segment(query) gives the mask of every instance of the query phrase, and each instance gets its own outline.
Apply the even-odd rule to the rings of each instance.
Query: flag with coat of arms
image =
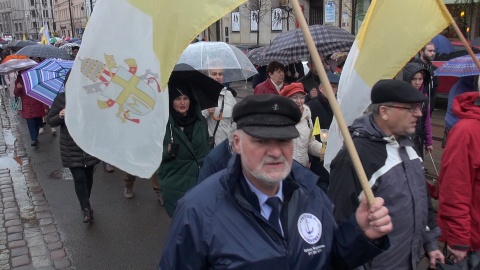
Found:
[[[351,125],[356,118],[362,115],[370,104],[370,93],[374,84],[380,80],[394,78],[398,72],[402,70],[406,63],[440,32],[454,22],[442,0],[425,0],[420,2],[416,0],[373,0],[368,9],[367,13],[346,60],[341,76],[337,97],[346,125]],[[335,118],[330,126],[324,163],[325,169],[330,170],[330,164],[343,145],[343,135]]]
[[[97,2],[83,37],[81,46],[65,88],[66,96],[66,124],[73,139],[86,152],[131,174],[146,178],[151,177],[161,164],[163,148],[163,140],[169,115],[167,82],[175,64],[183,51],[196,36],[211,25],[244,2],[246,0],[185,0],[169,1],[147,0],[102,0]]]

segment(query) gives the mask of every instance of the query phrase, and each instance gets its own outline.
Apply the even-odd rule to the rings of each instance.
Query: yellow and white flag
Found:
[[[372,0],[362,25],[349,53],[346,62],[342,71],[337,98],[347,125],[351,125],[354,119],[360,116],[370,104],[370,94],[372,86],[381,79],[392,79],[417,52],[436,35],[453,22],[442,0],[425,0],[421,1],[415,0]],[[331,161],[343,145],[343,138],[335,118],[330,127],[324,166],[329,171]]]
[[[185,0],[169,1],[147,0],[103,0],[97,2],[82,40],[81,48],[77,56],[66,86],[66,123],[73,139],[84,151],[131,174],[147,178],[154,174],[162,161],[163,141],[169,112],[167,83],[171,72],[181,53],[196,36],[213,23],[244,2],[246,0]]]

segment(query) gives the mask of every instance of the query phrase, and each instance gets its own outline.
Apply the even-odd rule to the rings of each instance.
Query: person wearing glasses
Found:
[[[428,100],[422,103],[422,117],[418,118],[416,129],[414,134],[412,138],[415,145],[414,149],[416,150],[418,155],[423,159],[423,150],[431,153],[433,149],[433,142],[431,120],[430,105]],[[428,97],[428,92],[427,90],[430,79],[430,72],[421,65],[417,63],[408,63],[403,70],[403,80],[408,83],[409,83],[419,91],[419,92]]]
[[[365,265],[363,269],[416,269],[424,249],[428,256],[431,268],[435,268],[436,259],[444,264],[444,256],[438,248],[437,239],[440,235],[440,230],[435,221],[434,215],[428,204],[429,199],[422,162],[415,150],[411,135],[415,133],[417,121],[422,115],[422,104],[428,98],[407,82],[399,80],[381,80],[372,87],[370,112],[356,119],[350,127],[350,131],[356,148],[374,195],[385,199],[385,205],[389,210],[394,226],[393,230],[389,235],[391,245],[390,249],[381,254]],[[348,219],[359,205],[359,197],[362,189],[348,152],[344,147],[332,161],[328,195],[335,206],[335,218],[338,224]]]
[[[302,83],[292,83],[284,88],[280,93],[280,95],[288,98],[294,101],[296,105],[300,108],[302,115],[300,120],[296,127],[299,133],[299,136],[293,140],[294,147],[293,148],[293,159],[308,168],[310,167],[308,153],[319,158],[321,155],[322,143],[316,140],[312,134],[313,130],[313,126],[310,108],[304,104],[306,94]]]

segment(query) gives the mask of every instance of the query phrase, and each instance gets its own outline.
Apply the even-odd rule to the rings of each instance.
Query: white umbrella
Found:
[[[13,59],[1,64],[0,65],[0,75],[5,75],[11,72],[22,70],[35,66],[38,63],[33,60],[29,59]]]
[[[221,42],[196,42],[198,43],[191,44],[187,47],[178,60],[177,64],[184,63],[189,65],[195,69],[205,71],[211,69],[224,69],[224,82],[230,82],[244,80],[258,73],[257,71],[252,63],[244,53],[234,46]]]

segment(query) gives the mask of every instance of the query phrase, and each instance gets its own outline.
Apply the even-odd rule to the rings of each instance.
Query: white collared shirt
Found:
[[[266,203],[266,202],[269,197],[269,196],[265,194],[256,188],[244,174],[245,179],[246,179],[251,191],[255,193],[258,199],[261,211],[261,215],[266,219],[268,220],[272,211],[272,207]],[[283,181],[280,181],[280,184],[277,192],[274,197],[279,197],[283,204],[284,199],[284,196],[282,191],[283,185]],[[283,234],[283,228],[281,223],[279,219],[280,228],[282,229],[282,236]]]

